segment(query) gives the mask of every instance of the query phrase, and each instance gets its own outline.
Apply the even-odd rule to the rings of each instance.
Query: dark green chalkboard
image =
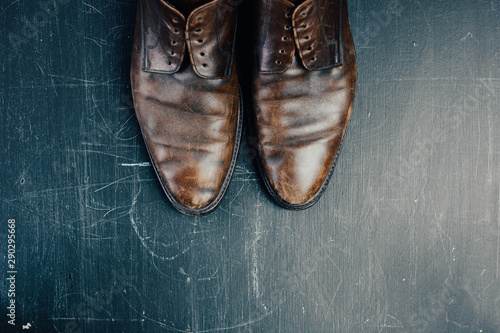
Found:
[[[335,174],[323,198],[311,210],[290,213],[274,204],[264,190],[253,160],[254,155],[245,138],[235,175],[226,197],[216,212],[203,218],[186,217],[175,211],[165,198],[149,162],[131,103],[129,68],[136,2],[132,0],[5,0],[0,3],[0,185],[0,332],[246,332],[250,333],[415,332],[500,332],[500,104],[499,5],[498,1],[414,0],[350,0],[349,7],[358,56],[359,80],[355,107]],[[239,39],[239,66],[247,99],[251,57],[251,0],[241,3]],[[15,219],[15,274],[8,268],[9,219]],[[8,324],[9,300],[15,299],[15,328]],[[15,297],[9,296],[10,276],[15,275]]]

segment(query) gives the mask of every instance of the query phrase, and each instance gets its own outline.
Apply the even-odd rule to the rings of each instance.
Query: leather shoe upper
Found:
[[[290,209],[304,209],[315,203],[323,192],[333,171],[336,159],[351,114],[354,98],[357,73],[354,47],[349,24],[346,0],[307,0],[297,6],[285,0],[257,0],[258,32],[255,49],[256,67],[253,82],[253,103],[255,111],[255,127],[261,168],[267,188],[279,204]]]
[[[139,0],[132,58],[131,78],[135,110],[152,162],[167,196],[177,209],[186,214],[201,215],[211,212],[219,203],[227,187],[234,168],[241,135],[241,121],[238,83],[233,52],[236,21],[236,11],[229,0],[214,0],[196,8],[186,17],[166,0]]]

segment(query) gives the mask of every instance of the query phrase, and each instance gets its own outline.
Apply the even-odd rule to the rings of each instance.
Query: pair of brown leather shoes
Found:
[[[242,131],[242,105],[234,56],[234,44],[236,25],[236,0],[139,0],[132,58],[131,79],[136,113],[155,171],[168,198],[180,212],[191,215],[204,215],[214,210],[220,202],[228,186],[235,167]],[[345,0],[252,0],[256,8],[255,32],[256,36],[253,87],[254,126],[260,167],[266,186],[271,194],[282,207],[295,210],[304,209],[314,204],[322,194],[332,173],[353,105],[356,77],[356,62]]]

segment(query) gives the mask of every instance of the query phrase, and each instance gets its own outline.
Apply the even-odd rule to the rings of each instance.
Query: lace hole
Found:
[[[307,40],[309,40],[311,38],[308,36],[303,37]]]
[[[291,18],[292,16],[292,14],[291,13],[287,13],[284,15],[288,18]]]
[[[285,25],[284,28],[286,30],[290,30],[291,28],[291,26],[287,25]]]
[[[206,55],[204,54],[206,53],[202,52],[201,51],[200,56],[204,57]]]
[[[284,54],[286,51],[284,49],[282,49],[278,51],[280,52],[278,53]]]
[[[203,21],[203,17],[199,17],[198,20],[199,22]]]
[[[205,68],[209,66],[205,63],[203,63],[202,66],[203,67]]]
[[[174,51],[170,51],[170,53],[172,56],[176,54],[175,53]]]
[[[305,29],[307,26],[308,25],[305,24],[301,25],[301,28]]]
[[[311,61],[315,61],[316,59],[316,57],[312,57],[311,60]]]
[[[197,30],[195,31],[199,33],[203,31],[202,30],[201,28],[197,28],[199,29],[195,29]]]
[[[172,45],[176,45],[177,43],[174,39],[171,43]]]
[[[310,46],[306,49],[309,51],[313,50],[312,49],[312,47]]]
[[[180,21],[176,18],[172,18],[174,19],[172,20],[174,23],[178,23]]]
[[[174,33],[178,34],[179,32],[179,31],[176,27],[174,30]]]
[[[302,17],[305,17],[306,15],[305,11],[304,13],[303,11],[301,14]]]
[[[283,42],[284,41],[288,40],[288,38],[289,37],[285,36],[283,37],[282,38]]]
[[[203,41],[204,40],[200,39],[196,41],[199,43],[203,43]]]
[[[278,65],[281,65],[283,63],[279,60],[277,60],[274,62]]]

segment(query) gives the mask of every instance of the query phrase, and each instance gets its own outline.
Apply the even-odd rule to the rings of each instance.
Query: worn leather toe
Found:
[[[290,2],[274,0],[258,0],[258,23],[259,31],[256,48],[256,69],[253,80],[253,102],[255,114],[255,130],[262,174],[266,185],[274,199],[285,208],[296,210],[308,208],[317,201],[325,189],[332,174],[352,109],[357,75],[354,47],[350,30],[346,3],[342,0],[308,0],[297,6]]]

